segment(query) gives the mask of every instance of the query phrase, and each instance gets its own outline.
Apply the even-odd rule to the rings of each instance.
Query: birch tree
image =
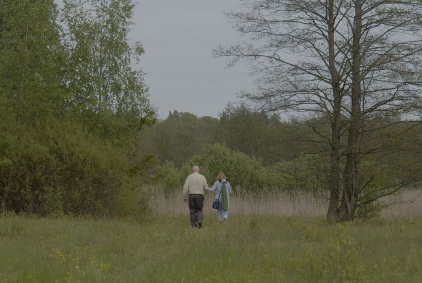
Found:
[[[69,104],[87,115],[88,120],[101,116],[105,117],[103,121],[92,122],[93,128],[102,129],[100,134],[104,137],[122,136],[122,133],[114,133],[113,124],[120,129],[128,128],[133,129],[139,128],[144,124],[155,120],[155,111],[151,106],[148,99],[148,89],[144,83],[142,70],[134,67],[139,61],[144,50],[140,42],[130,43],[129,34],[133,24],[131,20],[135,4],[130,0],[64,0],[64,6],[61,12],[62,23],[65,30],[63,37],[63,42],[68,54],[66,73],[66,82],[72,94]]]
[[[64,97],[63,87],[61,83],[61,67],[59,63],[63,57],[59,36],[59,28],[56,23],[57,11],[53,0],[0,0],[0,96],[3,101],[2,105],[11,110],[13,116],[17,116],[19,121],[32,123],[38,118],[47,114],[60,112],[60,106]]]

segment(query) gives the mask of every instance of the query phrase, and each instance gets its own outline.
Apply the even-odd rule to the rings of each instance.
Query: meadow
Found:
[[[399,197],[390,198],[386,201],[398,203],[384,211],[380,217],[367,221],[357,221],[347,224],[330,225],[325,222],[325,199],[303,194],[280,194],[267,198],[251,197],[233,198],[228,224],[218,223],[211,205],[212,196],[208,195],[205,210],[204,229],[190,228],[187,209],[179,194],[169,199],[156,193],[150,200],[151,212],[140,220],[124,220],[53,218],[41,218],[8,215],[0,217],[0,282],[422,282],[422,230],[421,195],[419,191],[409,191]]]

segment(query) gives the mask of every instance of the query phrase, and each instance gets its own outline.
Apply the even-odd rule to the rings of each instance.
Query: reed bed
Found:
[[[278,192],[262,194],[254,194],[232,195],[230,203],[230,214],[245,215],[261,215],[296,216],[322,216],[326,215],[328,206],[328,194],[316,194],[309,192],[299,192]],[[414,189],[412,190],[405,190],[394,195],[384,197],[379,201],[388,206],[382,210],[380,215],[385,218],[406,217],[417,217],[422,216],[422,190]],[[166,197],[156,189],[150,198],[149,205],[155,215],[176,215],[188,213],[188,207],[183,201],[181,192],[176,193]],[[211,205],[215,195],[207,192],[205,196],[204,213],[214,213]]]
[[[385,197],[380,200],[389,205],[381,211],[381,216],[388,218],[393,218],[397,217],[402,218],[409,218],[422,216],[422,189],[413,189],[411,190],[405,190],[397,194]]]
[[[293,216],[320,216],[326,214],[325,210],[327,206],[327,200],[322,197],[316,197],[312,194],[303,192],[294,193],[292,194],[279,192],[281,193],[270,193],[263,195],[246,194],[241,196],[232,195],[230,199],[230,213],[244,215],[270,215]],[[182,193],[177,193],[166,198],[164,194],[154,193],[150,199],[150,206],[155,214],[171,214],[176,215],[188,212],[188,206],[183,202]],[[214,195],[208,192],[205,197],[204,213],[210,213],[214,211],[211,206],[214,199]]]

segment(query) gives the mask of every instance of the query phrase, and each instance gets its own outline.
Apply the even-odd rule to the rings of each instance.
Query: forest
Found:
[[[196,116],[190,113],[171,111],[165,120],[158,120],[156,110],[150,103],[142,69],[133,67],[144,52],[141,42],[130,44],[128,38],[134,6],[131,0],[113,1],[96,1],[66,0],[60,9],[52,0],[38,1],[1,0],[0,13],[0,209],[3,213],[108,217],[131,217],[147,213],[147,194],[143,194],[145,185],[154,184],[168,197],[179,191],[193,165],[198,165],[210,183],[219,171],[224,171],[228,176],[237,194],[249,193],[256,194],[278,191],[309,191],[315,194],[333,192],[333,179],[340,190],[334,196],[347,202],[337,202],[335,210],[349,204],[348,197],[353,197],[353,207],[345,218],[340,217],[337,221],[352,220],[356,216],[370,215],[379,208],[378,199],[403,189],[419,187],[422,167],[420,163],[422,136],[418,98],[395,104],[368,89],[368,102],[378,97],[381,102],[355,120],[354,112],[311,111],[306,115],[294,115],[287,119],[281,114],[283,109],[274,103],[253,104],[259,98],[243,95],[246,100],[238,103],[229,102],[217,118]],[[218,56],[238,56],[235,50],[215,50]],[[415,89],[405,89],[411,97]],[[305,105],[303,101],[296,101],[295,105]],[[287,95],[292,96],[287,90],[279,90]],[[394,107],[382,108],[393,103]],[[351,97],[347,104],[353,105]]]

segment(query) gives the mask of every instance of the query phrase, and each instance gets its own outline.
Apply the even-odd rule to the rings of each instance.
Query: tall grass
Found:
[[[328,194],[316,194],[298,191],[300,192],[282,192],[270,193],[263,195],[246,194],[242,196],[231,195],[230,214],[241,215],[268,215],[291,216],[322,216],[326,215],[328,204]],[[422,216],[422,190],[405,190],[395,195],[384,197],[379,200],[388,206],[382,209],[380,215],[387,218],[398,217],[417,217]],[[155,215],[169,215],[184,214],[188,213],[188,207],[183,201],[181,193],[177,193],[167,198],[157,190],[152,190],[155,192],[151,196],[149,205]],[[215,195],[207,192],[205,198],[204,213],[209,214],[214,212],[211,205]]]
[[[316,197],[312,194],[303,192],[287,193],[282,192],[278,193],[270,193],[263,195],[258,195],[248,194],[240,196],[232,195],[230,199],[230,214],[255,215],[263,215],[304,216],[315,216],[324,215],[327,204],[327,200],[322,197]],[[188,207],[183,201],[181,193],[177,193],[167,198],[162,193],[153,193],[150,199],[150,206],[155,214],[182,214],[188,212]],[[209,213],[213,212],[211,205],[214,199],[214,194],[206,192],[204,208],[204,213]]]
[[[382,198],[383,202],[389,206],[382,210],[381,215],[384,217],[388,217],[390,218],[395,217],[406,218],[422,216],[422,189],[415,189],[411,190],[405,190],[395,195],[390,196]]]

